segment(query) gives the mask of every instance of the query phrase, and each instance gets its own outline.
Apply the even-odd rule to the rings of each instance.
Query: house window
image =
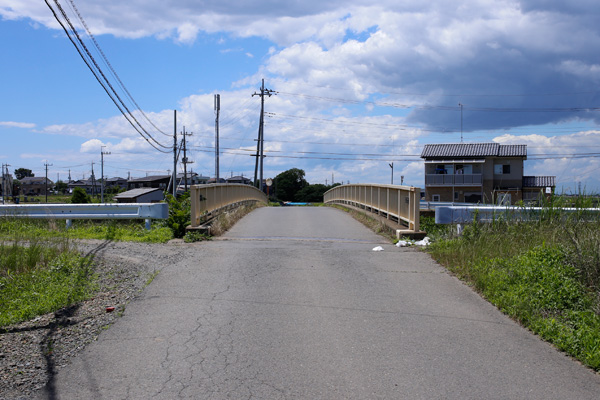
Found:
[[[440,195],[438,194],[433,194],[432,197],[432,201],[435,202],[439,202],[440,200]]]
[[[459,198],[459,192],[454,192],[454,200],[458,200]]]
[[[495,164],[494,167],[494,174],[499,175],[506,174],[510,174],[510,165],[508,164]]]

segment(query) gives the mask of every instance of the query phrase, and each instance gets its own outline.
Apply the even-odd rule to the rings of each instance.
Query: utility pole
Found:
[[[187,168],[187,164],[189,163],[193,163],[193,161],[189,161],[186,154],[186,146],[187,148],[186,139],[186,135],[191,137],[193,133],[188,133],[185,131],[185,127],[183,127],[183,148],[184,156],[182,160],[184,169],[184,180],[185,192],[189,191],[188,190],[188,183]]]
[[[264,99],[265,95],[270,97],[275,92],[269,89],[265,89],[264,83],[264,79],[262,79],[261,91],[260,94],[256,92],[252,94],[252,97],[256,95],[261,96],[261,109],[259,127],[256,160],[254,179],[254,183],[262,192],[263,172],[264,144]],[[260,159],[260,176],[257,184],[257,172],[259,161]]]
[[[388,165],[391,167],[391,185],[395,184],[394,183],[394,166],[393,162]]]
[[[6,188],[6,183],[8,180],[8,164],[2,164],[2,204],[5,204],[6,200],[6,196],[8,195],[8,192]],[[5,172],[6,169],[6,174]]]
[[[219,152],[220,154],[219,145],[219,126],[220,104],[220,94],[215,94],[214,97],[215,126],[215,175],[216,183],[219,183],[220,179],[219,160]]]
[[[463,104],[459,103],[457,104],[460,106],[461,124],[461,138],[460,142],[463,143]]]
[[[91,171],[92,189],[92,195],[93,197],[96,193],[96,190],[95,177],[93,168],[94,164],[93,160],[91,163]]]
[[[47,204],[48,200],[48,186],[48,167],[54,165],[52,164],[48,164],[46,160],[46,163],[44,164],[45,168],[45,201]]]
[[[174,143],[173,147],[174,159],[174,165],[172,178],[173,188],[173,197],[176,197],[176,175],[177,153],[177,132],[176,134],[177,126],[177,113],[175,109],[174,111]]]
[[[104,166],[103,157],[104,155],[108,155],[112,153],[108,152],[104,152],[102,149],[103,148],[107,146],[101,146],[101,199],[101,203],[104,203],[104,177],[103,164]]]

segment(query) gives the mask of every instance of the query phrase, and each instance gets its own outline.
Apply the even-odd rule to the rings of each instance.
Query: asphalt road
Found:
[[[71,365],[59,373],[44,398],[73,399],[539,399],[599,399],[600,377],[559,352],[498,312],[470,289],[433,262],[428,255],[412,249],[399,249],[383,240],[340,211],[329,208],[261,208],[246,216],[223,239],[180,247],[187,256],[178,264],[164,265],[161,272],[140,298],[129,305],[124,316],[78,356]],[[378,244],[386,249],[380,253],[371,251]]]

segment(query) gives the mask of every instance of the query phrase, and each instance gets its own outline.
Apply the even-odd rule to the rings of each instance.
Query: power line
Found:
[[[590,91],[557,92],[547,93],[487,93],[483,94],[473,93],[462,93],[436,94],[436,96],[441,97],[500,97],[498,98],[507,97],[546,97],[569,96],[587,94],[598,94],[600,91],[594,90]],[[415,96],[422,96],[427,97],[432,95],[432,93],[406,92],[398,91],[378,91],[378,93],[383,94]],[[326,86],[312,85],[305,83],[304,85],[316,88],[355,92],[356,89],[332,87],[328,85]]]
[[[53,0],[65,20],[70,27],[69,31],[52,6],[45,0],[45,2],[50,9],[58,23],[60,24],[69,39],[76,49],[78,53],[91,72],[121,113],[135,130],[154,148],[159,151],[165,153],[169,153],[168,150],[159,149],[156,145],[168,149],[170,146],[164,146],[150,135],[137,120],[123,102],[114,89],[81,39],[77,31],[63,9],[58,0]],[[77,44],[72,35],[76,37],[82,48],[90,60],[89,62]],[[91,66],[90,61],[93,63],[97,71]],[[136,124],[134,124],[131,120],[132,118]],[[157,144],[153,144],[150,139]],[[123,109],[127,110],[127,114]],[[101,80],[99,73],[102,77]]]
[[[93,35],[89,29],[85,21],[79,11],[75,5],[73,0],[69,0],[70,3],[73,10],[77,15],[83,26],[84,26],[85,30],[104,61],[117,81],[118,81],[119,85],[137,109],[144,117],[157,131],[166,136],[171,136],[158,128],[148,117],[137,103],[124,84],[114,69]]]
[[[312,95],[277,91],[277,94],[287,95],[301,97],[308,99],[319,100],[348,104],[366,104],[381,107],[389,107],[407,109],[429,110],[458,111],[462,107],[439,105],[429,105],[425,104],[421,105],[396,103],[390,102],[357,100],[351,99],[335,98]],[[526,112],[539,112],[550,113],[573,112],[590,112],[600,110],[600,107],[586,107],[546,108],[519,108],[483,107],[465,107],[463,108],[470,111],[485,112],[509,112],[513,113]]]

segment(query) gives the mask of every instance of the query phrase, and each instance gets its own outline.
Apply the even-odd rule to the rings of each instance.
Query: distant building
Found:
[[[210,177],[203,176],[198,174],[194,172],[187,172],[187,179],[184,178],[184,173],[178,173],[177,176],[178,188],[182,188],[186,185],[186,179],[187,181],[187,185],[188,187],[192,185],[205,184],[209,181]]]
[[[101,192],[100,182],[97,179],[90,178],[84,179],[72,181],[67,184],[68,189],[71,194],[75,188],[80,188],[84,190],[87,194],[92,195],[100,194]]]
[[[118,203],[155,203],[164,200],[164,190],[157,188],[137,188],[139,189],[134,189],[124,192],[118,194],[113,197]]]
[[[153,176],[146,176],[148,177],[130,179],[127,183],[127,189],[146,188],[157,188],[162,189],[166,191],[168,186],[171,179],[171,175],[157,175]]]
[[[226,181],[228,183],[247,184],[249,185],[253,183],[252,182],[249,178],[242,176],[232,176],[234,177],[227,178]]]
[[[556,184],[555,183],[555,176],[523,176],[523,201],[526,203],[536,203],[543,199],[548,199],[554,192]]]
[[[52,189],[54,184],[50,179],[43,177],[25,177],[20,180],[21,186],[21,193],[27,196],[34,195],[46,195],[46,189],[49,193]]]
[[[105,189],[110,188],[117,187],[120,189],[127,189],[128,183],[127,179],[119,177],[114,177],[112,178],[107,178],[104,185]]]
[[[467,144],[426,144],[420,157],[425,160],[425,200],[431,201],[505,204],[513,204],[519,201],[531,201],[538,198],[541,193],[553,193],[555,186],[555,177],[551,176],[541,177],[524,176],[524,161],[527,157],[527,150],[526,145],[503,145],[496,143],[481,143]]]

